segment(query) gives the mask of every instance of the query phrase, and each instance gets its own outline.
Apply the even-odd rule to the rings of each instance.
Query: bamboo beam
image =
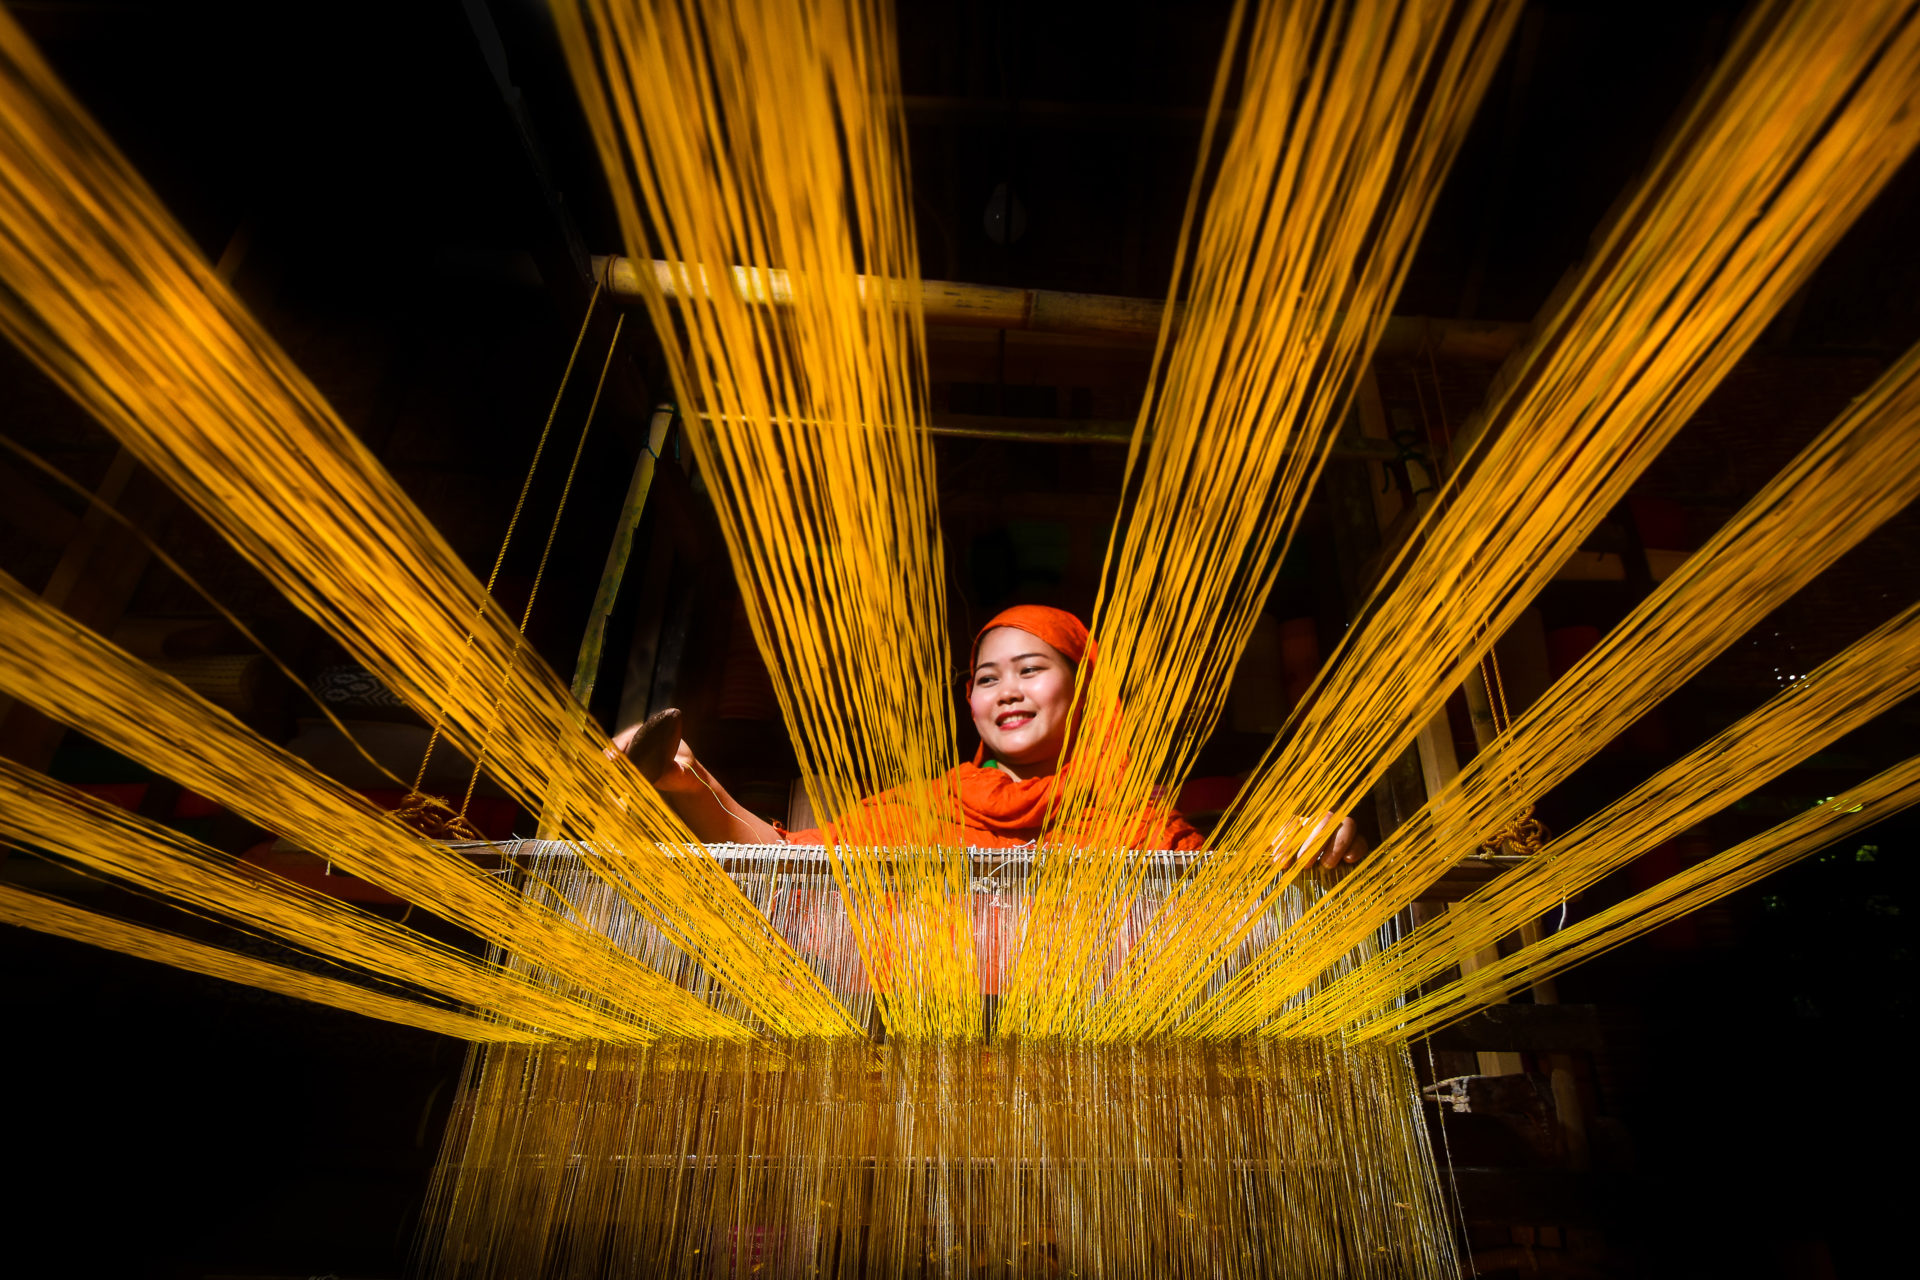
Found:
[[[941,281],[922,281],[921,292],[928,327],[982,328],[1067,334],[1152,343],[1158,335],[1164,305],[1160,300]],[[1430,350],[1436,359],[1498,363],[1520,344],[1530,328],[1524,323],[1392,317],[1375,355],[1409,355]],[[704,296],[713,284],[708,271],[657,260],[643,262],[620,256],[600,256],[593,261],[607,291],[617,302],[632,303],[642,300],[642,270],[646,270],[669,299]],[[779,305],[791,301],[791,287],[785,270],[732,267],[725,272],[736,295],[752,302]]]
[[[933,412],[926,427],[931,436],[1055,444],[1089,444],[1124,447],[1130,445],[1135,424],[1129,420],[1018,417]],[[1342,434],[1336,438],[1329,456],[1344,459],[1368,459],[1392,462],[1399,452],[1391,443]],[[708,422],[716,421],[712,414],[702,413],[699,418]]]

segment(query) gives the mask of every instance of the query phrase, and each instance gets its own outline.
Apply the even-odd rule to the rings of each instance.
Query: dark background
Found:
[[[622,249],[541,5],[522,0],[273,5],[171,2],[7,4],[211,259],[236,263],[235,287],[481,576],[490,567],[588,298],[579,256]],[[1483,1274],[1881,1276],[1907,1257],[1913,1107],[1907,1102],[1913,821],[1902,818],[1560,980],[1561,999],[1597,1007],[1604,1035],[1578,1061],[1595,1116],[1593,1168],[1574,1172],[1510,1118],[1463,1116],[1447,1133]],[[13,1275],[401,1275],[465,1046],[15,930],[4,930],[7,1222],[0,1261]],[[1164,294],[1226,6],[1111,1],[902,5],[899,29],[923,273],[932,278],[1150,297]],[[1531,3],[1439,203],[1396,310],[1401,315],[1524,321],[1532,317],[1729,37],[1739,4]],[[1696,546],[1920,334],[1920,170],[1910,163],[1589,545],[1624,556]],[[617,614],[594,710],[611,729],[623,710],[681,702],[701,751],[748,803],[780,817],[796,767],[741,617],[700,477],[669,447]],[[953,631],[962,637],[999,606],[1024,598],[1090,610],[1125,453],[1110,446],[943,439],[938,444]],[[1541,805],[1550,826],[1563,829],[1760,702],[1783,666],[1803,671],[1916,597],[1911,512],[1889,525]],[[1131,419],[1146,371],[1144,350],[934,334],[931,358],[936,413],[1101,422]],[[644,324],[629,324],[611,403],[594,426],[528,634],[566,675],[651,405],[670,396]],[[123,506],[307,681],[342,656],[178,504],[135,490]],[[1761,790],[1666,856],[1700,857],[1910,753],[1919,718],[1909,706]],[[1334,541],[1331,496],[1318,495],[1268,614],[1302,620],[1324,655],[1351,618],[1365,555]],[[8,350],[0,351],[1,430],[91,488],[115,446]],[[78,502],[1,460],[0,566],[35,587],[53,571]],[[1388,412],[1454,425],[1476,404],[1493,368],[1405,360],[1375,370]],[[1537,604],[1547,632],[1610,626],[1651,584],[1633,571],[1617,582],[1556,582]],[[161,921],[159,908],[15,853],[3,874],[126,915]],[[51,761],[57,777],[98,786],[152,781],[109,748],[68,738]],[[211,618],[195,592],[155,568],[140,575],[128,618]],[[302,731],[303,697],[269,680],[248,716],[282,742]],[[1272,736],[1225,722],[1202,772],[1242,773]],[[508,554],[499,593],[516,611],[527,599],[541,538],[522,536]],[[179,821],[236,853],[263,837],[216,816]],[[561,472],[547,465],[528,499],[538,531],[553,519]],[[1025,217],[1018,239],[988,234],[997,191],[1011,191]],[[584,409],[574,389],[555,428],[569,442]],[[1435,1071],[1473,1070],[1471,1055],[1439,1048]],[[1573,911],[1637,887],[1630,871]],[[587,341],[603,353],[612,320],[603,306]]]

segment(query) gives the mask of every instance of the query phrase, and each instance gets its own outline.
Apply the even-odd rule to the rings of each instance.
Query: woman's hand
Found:
[[[702,790],[701,776],[706,772],[699,766],[691,748],[684,740],[678,740],[671,759],[657,775],[649,780],[662,793]],[[631,755],[636,740],[648,726],[637,724],[622,730],[614,735],[605,753],[609,759],[616,759],[623,755]]]
[[[607,754],[611,758],[626,754],[643,777],[661,790],[684,789],[694,783],[688,767],[694,762],[691,751],[681,737],[682,713],[676,708],[667,708],[656,712],[644,722],[622,730],[614,736]]]
[[[1274,842],[1275,859],[1286,867],[1304,866],[1315,861],[1322,870],[1331,870],[1342,864],[1356,864],[1368,852],[1368,845],[1352,816],[1335,814],[1329,811],[1314,819],[1295,819]]]
[[[690,745],[680,736],[680,713],[676,708],[654,714],[646,723],[629,727],[614,735],[606,754],[611,758],[626,754],[667,804],[702,843],[776,844],[785,842],[773,825],[744,811],[712,774],[697,760]]]

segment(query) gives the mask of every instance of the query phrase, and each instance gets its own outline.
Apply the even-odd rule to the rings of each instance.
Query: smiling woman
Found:
[[[1019,846],[1037,840],[1047,828],[1060,779],[1072,768],[1072,750],[1088,712],[1073,701],[1077,683],[1090,670],[1098,648],[1083,622],[1071,613],[1046,606],[1024,605],[1007,609],[990,620],[976,638],[967,669],[967,705],[981,742],[972,761],[959,764],[937,782],[888,790],[820,829],[788,833],[746,812],[678,737],[679,713],[668,710],[615,736],[614,747],[626,752],[691,830],[704,842],[826,844],[884,842],[924,828],[926,811],[952,813],[950,839],[977,847]],[[1129,830],[1128,848],[1198,850],[1206,838],[1169,806],[1149,802]],[[1326,867],[1357,861],[1365,847],[1351,820],[1328,815],[1321,827],[1324,837],[1301,848],[1299,856],[1314,856]]]

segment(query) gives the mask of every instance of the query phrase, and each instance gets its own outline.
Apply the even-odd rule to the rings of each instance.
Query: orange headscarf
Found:
[[[978,846],[1019,846],[1039,838],[1054,798],[1059,775],[1017,779],[1002,769],[986,766],[984,743],[971,760],[952,769],[941,782],[950,790],[960,818],[957,842]],[[1075,666],[1076,684],[1085,680],[1098,649],[1084,622],[1069,612],[1046,606],[1019,604],[996,615],[977,633],[969,654],[968,675],[970,679],[982,637],[998,627],[1012,627],[1037,636]],[[899,788],[867,800],[860,810],[843,818],[838,834],[832,828],[792,833],[794,843],[824,843],[830,838],[883,841],[888,831],[906,827],[915,788]],[[1151,806],[1143,810],[1129,844],[1138,849],[1199,849],[1205,837],[1169,808]],[[1070,719],[1067,734],[1070,743],[1077,724]]]

